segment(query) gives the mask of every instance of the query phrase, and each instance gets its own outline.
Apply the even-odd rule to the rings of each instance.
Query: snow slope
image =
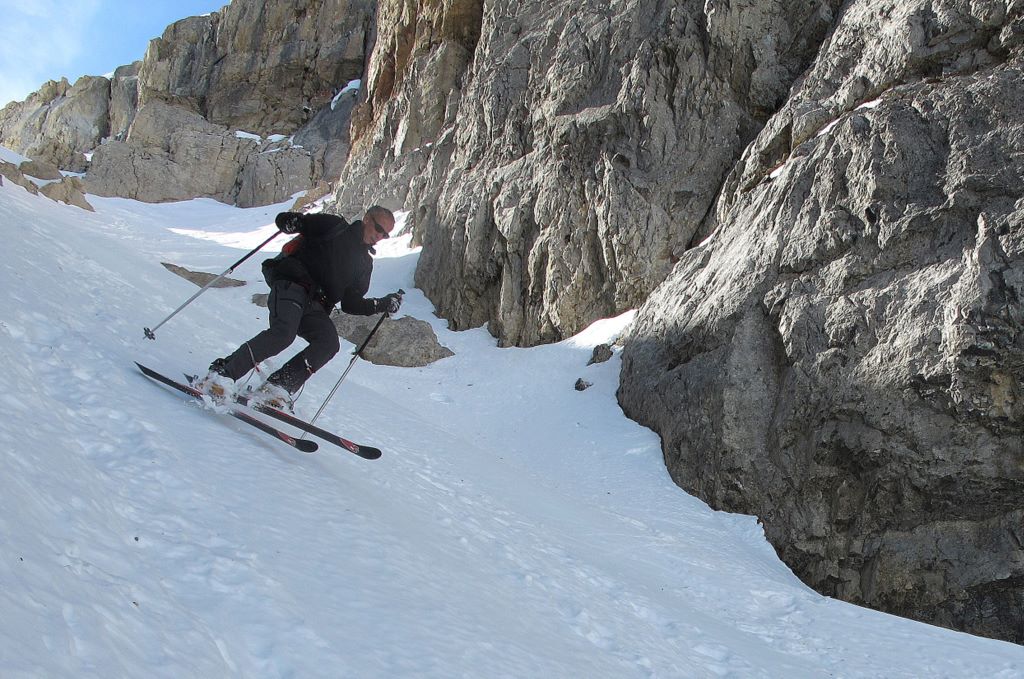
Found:
[[[218,273],[269,234],[278,206],[241,210],[202,200],[156,206],[90,196],[95,215],[36,197],[7,182],[0,189],[0,279],[5,299],[0,321],[0,612],[0,677],[1024,677],[1024,649],[888,616],[822,597],[801,584],[777,558],[753,518],[714,512],[669,482],[656,435],[624,418],[614,398],[620,359],[586,367],[592,346],[615,336],[630,318],[605,320],[568,342],[531,349],[500,349],[484,330],[450,333],[412,281],[417,253],[396,237],[380,248],[371,295],[406,288],[404,312],[430,322],[456,356],[419,370],[382,367],[359,361],[319,423],[386,452],[371,463],[323,443],[319,453],[305,456],[227,417],[204,411],[137,373],[134,359],[172,375],[199,370],[265,326],[265,312],[248,301],[262,291],[258,255],[234,272],[250,286],[210,290],[146,341],[141,329],[159,322],[197,289],[160,266],[162,261]],[[313,414],[351,357],[344,351],[307,385],[298,410]],[[572,390],[579,376],[595,384],[585,392]]]

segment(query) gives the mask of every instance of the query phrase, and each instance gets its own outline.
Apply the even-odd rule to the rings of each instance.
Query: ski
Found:
[[[363,458],[373,460],[381,457],[382,451],[378,448],[356,443],[301,419],[289,413],[255,401],[245,395],[237,394],[235,398],[235,402],[253,409],[304,431],[347,450]]]
[[[226,413],[239,420],[254,427],[303,452],[310,453],[315,452],[319,446],[314,442],[296,438],[274,427],[243,411],[236,409],[231,409]],[[188,385],[180,383],[157,372],[139,363],[135,362],[143,374],[152,379],[182,392],[197,400],[202,401],[203,393]]]
[[[372,460],[382,457],[382,452],[379,448],[359,444],[344,438],[330,431],[323,429],[292,414],[259,402],[243,394],[235,394],[234,399],[236,403],[267,415],[344,449],[365,459]],[[195,380],[195,376],[185,375],[186,379],[191,383]]]

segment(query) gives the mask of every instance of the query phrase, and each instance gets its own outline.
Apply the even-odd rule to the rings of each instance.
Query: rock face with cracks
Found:
[[[368,92],[392,92],[390,99],[371,98],[354,114],[353,153],[337,196],[343,210],[374,200],[409,205],[416,236],[425,245],[415,280],[457,329],[487,324],[503,343],[526,345],[561,339],[596,320],[637,306],[666,277],[709,211],[724,177],[812,59],[840,4],[838,0],[712,3],[674,2],[491,2],[455,0],[441,4],[393,0],[382,2],[380,13],[399,19],[380,28],[368,74]],[[382,170],[360,173],[368,165]]]
[[[1024,642],[1024,397],[1020,377],[1024,359],[1024,173],[1024,2],[858,2],[848,2],[817,60],[729,174],[700,245],[686,252],[668,280],[647,301],[625,341],[619,398],[627,414],[659,431],[672,479],[715,507],[758,514],[779,554],[802,579],[826,594],[917,619],[1020,643]]]

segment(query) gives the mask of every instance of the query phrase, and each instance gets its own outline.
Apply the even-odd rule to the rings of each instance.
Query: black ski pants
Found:
[[[290,392],[296,392],[309,377],[336,355],[340,348],[338,333],[322,304],[312,299],[304,287],[291,281],[279,280],[272,285],[268,301],[270,315],[269,328],[250,339],[225,359],[225,374],[236,381],[262,361],[287,349],[298,335],[310,344],[289,360],[284,366],[269,377],[268,382],[282,386]]]

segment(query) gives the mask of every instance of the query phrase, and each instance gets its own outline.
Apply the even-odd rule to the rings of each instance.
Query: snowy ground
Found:
[[[90,196],[96,215],[52,202],[6,182],[0,191],[2,313],[0,317],[0,398],[5,410],[0,433],[0,677],[589,677],[1024,677],[1024,649],[904,620],[825,598],[803,586],[777,558],[753,518],[715,512],[673,486],[665,472],[656,435],[623,418],[614,397],[620,360],[586,367],[592,346],[618,333],[629,317],[601,322],[571,341],[530,350],[500,349],[484,330],[450,333],[412,281],[417,254],[399,237],[381,247],[371,295],[406,288],[405,313],[429,321],[456,356],[422,369],[387,368],[359,362],[319,422],[347,437],[383,448],[384,458],[370,462],[324,444],[316,455],[301,454],[237,422],[199,409],[137,373],[134,359],[173,375],[198,370],[265,326],[265,312],[248,301],[262,286],[257,257],[235,271],[249,286],[211,290],[157,332],[157,342],[143,339],[142,327],[156,324],[197,289],[160,266],[162,260],[218,274],[267,235],[279,206],[242,210],[203,200],[156,206]],[[298,408],[308,416],[314,412],[350,359],[344,350],[307,388]],[[595,384],[583,393],[572,388],[579,376]]]

